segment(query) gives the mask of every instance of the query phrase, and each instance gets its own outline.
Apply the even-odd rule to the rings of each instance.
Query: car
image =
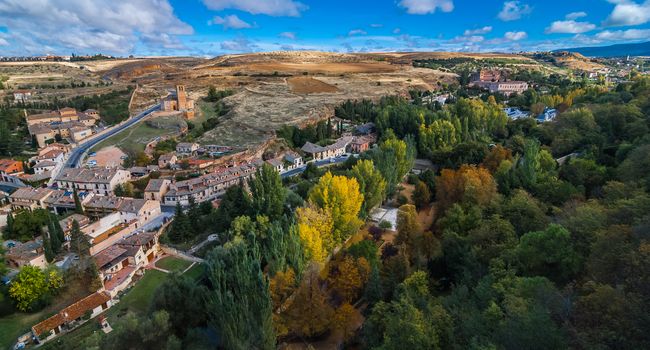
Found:
[[[335,163],[337,161],[333,158],[332,158],[328,161],[331,163]]]
[[[96,152],[91,152],[90,154],[89,152],[89,157],[95,157],[96,156]]]

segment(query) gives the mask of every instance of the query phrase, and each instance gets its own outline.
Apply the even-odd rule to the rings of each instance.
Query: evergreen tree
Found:
[[[191,224],[188,217],[183,210],[179,202],[176,205],[176,206],[174,219],[171,226],[169,235],[171,240],[176,243],[181,242],[185,240],[190,236],[191,230]]]
[[[62,243],[55,228],[55,224],[51,219],[48,225],[48,234],[51,247],[51,248],[54,253],[54,254],[58,254],[61,250],[61,245]]]
[[[262,272],[259,250],[254,243],[250,245],[240,239],[236,239],[221,247],[217,247],[208,258],[208,277],[214,289],[208,299],[207,307],[209,322],[220,334],[223,347],[227,349],[275,349],[276,344],[275,333],[272,322],[272,308],[269,290],[269,282]]]
[[[83,215],[84,213],[84,209],[78,196],[77,190],[75,187],[73,191],[73,195],[75,206],[75,213]]]
[[[12,211],[7,214],[7,220],[6,225],[4,229],[4,236],[7,237],[12,237],[13,235],[14,219]]]
[[[287,192],[282,183],[280,175],[274,168],[265,163],[257,172],[256,176],[250,180],[249,184],[252,196],[252,205],[253,209],[257,215],[262,215],[266,216],[271,220],[279,219],[283,213],[283,207],[287,194]]]
[[[48,234],[44,234],[42,237],[45,256],[47,262],[52,262],[54,259],[55,255],[52,248],[51,243],[49,236],[49,232]]]
[[[86,258],[90,256],[90,243],[88,239],[84,233],[80,229],[79,223],[74,219],[72,223],[71,236],[71,247],[74,252],[77,253],[80,258]]]

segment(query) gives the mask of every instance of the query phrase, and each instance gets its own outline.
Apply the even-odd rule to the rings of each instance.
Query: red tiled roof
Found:
[[[97,292],[80,300],[65,308],[58,313],[47,319],[33,326],[32,329],[33,333],[38,336],[68,322],[83,316],[86,312],[106,303],[111,299],[109,294],[102,292]]]

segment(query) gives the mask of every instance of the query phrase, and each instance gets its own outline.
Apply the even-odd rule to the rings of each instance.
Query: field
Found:
[[[330,85],[319,80],[311,77],[293,77],[286,80],[292,92],[300,94],[321,93],[329,93],[336,92],[339,90],[334,86]]]
[[[123,132],[115,135],[101,142],[91,149],[91,152],[106,152],[106,149],[113,146],[119,147],[125,154],[132,155],[144,151],[146,144],[155,138],[161,136],[178,134],[178,130],[176,127],[166,128],[158,128],[150,126],[146,121],[143,121]],[[171,118],[177,120],[177,117]]]
[[[21,335],[28,332],[31,327],[45,318],[48,315],[44,311],[32,314],[18,313],[0,318],[0,348],[5,349],[9,348],[16,340]]]
[[[95,160],[98,167],[114,167],[118,166],[122,164],[122,157],[126,155],[122,150],[115,146],[109,146],[100,149],[96,152],[96,156],[92,157],[88,157],[88,160]]]
[[[186,260],[171,256],[160,259],[154,264],[159,268],[172,272],[181,272],[188,268],[193,262]]]

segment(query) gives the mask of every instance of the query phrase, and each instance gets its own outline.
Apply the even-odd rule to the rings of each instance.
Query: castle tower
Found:
[[[184,85],[177,85],[176,88],[178,104],[178,111],[182,111],[187,109],[187,99]]]

